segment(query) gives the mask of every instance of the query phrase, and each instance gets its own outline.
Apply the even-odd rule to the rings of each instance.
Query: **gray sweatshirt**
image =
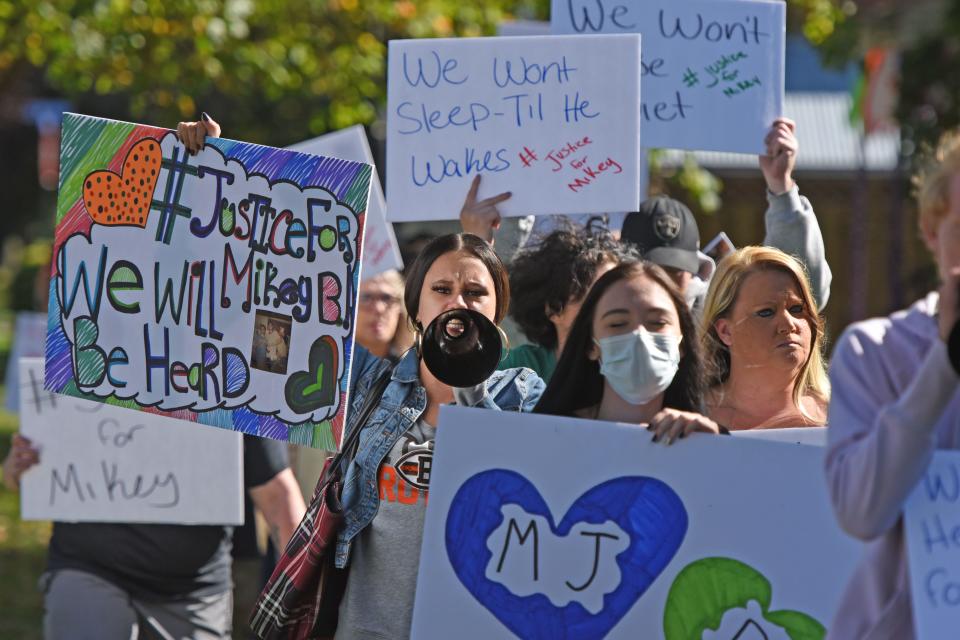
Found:
[[[800,195],[796,184],[792,190],[780,195],[767,192],[768,207],[765,216],[765,230],[764,245],[776,248],[797,258],[807,270],[814,299],[820,311],[825,307],[829,298],[832,273],[826,260],[823,238],[813,209],[808,199]],[[701,317],[703,304],[715,267],[713,260],[701,253],[700,272],[691,282],[688,300],[697,317]]]

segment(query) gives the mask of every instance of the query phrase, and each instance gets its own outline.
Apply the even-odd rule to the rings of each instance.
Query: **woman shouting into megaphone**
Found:
[[[529,369],[494,370],[499,363],[501,346],[497,326],[509,307],[508,273],[490,245],[471,234],[451,234],[434,239],[424,248],[409,269],[404,296],[406,310],[417,335],[417,344],[395,364],[376,358],[361,347],[355,347],[350,387],[350,408],[343,441],[349,443],[349,435],[359,429],[359,438],[352,459],[349,450],[340,468],[345,469],[341,501],[344,525],[319,562],[329,562],[332,553],[340,583],[348,566],[349,574],[340,602],[337,590],[321,589],[322,606],[289,606],[283,614],[313,618],[293,624],[309,631],[304,636],[342,639],[409,637],[435,435],[441,405],[450,403],[511,411],[531,411],[541,396],[545,383]],[[258,618],[276,616],[275,601],[286,603],[290,588],[282,583],[297,583],[296,571],[285,577],[275,573],[254,615],[254,628],[258,628]],[[292,542],[278,571],[292,551],[302,551]],[[298,535],[308,539],[310,531],[298,531]],[[310,510],[301,528],[310,525]],[[297,632],[282,637],[302,637]]]

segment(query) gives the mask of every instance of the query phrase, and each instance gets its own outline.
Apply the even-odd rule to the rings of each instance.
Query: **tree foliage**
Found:
[[[897,119],[901,126],[904,153],[909,156],[916,148],[933,144],[943,131],[960,125],[960,44],[960,0],[897,1],[882,4],[860,0],[791,0],[792,4],[803,9],[803,29],[809,40],[817,46],[827,61],[842,64],[852,60],[861,60],[869,47],[882,46],[897,50],[901,57],[901,67]]]
[[[18,1],[0,0],[0,89],[30,69],[38,70],[53,91],[80,100],[103,95],[101,103],[116,105],[117,115],[170,126],[182,119],[193,119],[204,109],[221,120],[232,137],[245,137],[266,143],[283,144],[351,124],[372,122],[385,101],[387,41],[396,38],[491,35],[496,24],[518,8],[528,13],[544,12],[545,3],[492,0],[465,2],[454,0],[63,0]]]

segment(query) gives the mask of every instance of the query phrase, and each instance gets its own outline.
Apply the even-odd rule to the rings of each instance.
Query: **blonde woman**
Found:
[[[724,258],[711,282],[704,306],[701,334],[708,389],[706,400],[709,418],[733,430],[825,425],[830,392],[822,354],[825,327],[817,309],[805,271],[796,259],[775,248],[754,246],[741,249]]]
[[[387,270],[368,279],[362,279],[359,288],[359,300],[356,324],[356,342],[379,358],[397,357],[403,354],[413,343],[413,337],[408,327],[402,304],[404,289],[404,280],[397,270]]]

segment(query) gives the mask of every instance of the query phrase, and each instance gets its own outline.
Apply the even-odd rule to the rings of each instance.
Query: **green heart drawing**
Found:
[[[105,374],[105,360],[104,353],[96,344],[99,334],[99,329],[95,322],[89,317],[77,317],[74,322],[74,363],[75,379],[78,387],[95,387],[101,383]]]
[[[827,632],[822,624],[807,614],[790,610],[769,611],[773,590],[768,579],[755,569],[737,560],[721,557],[709,557],[692,562],[679,573],[671,586],[664,612],[664,640],[700,640],[705,637],[714,637],[709,632],[719,630],[726,614],[736,609],[742,618],[750,618],[747,613],[755,613],[758,619],[748,619],[747,623],[756,627],[764,626],[779,628],[792,640],[822,640]]]
[[[329,336],[321,336],[311,345],[308,361],[308,370],[295,372],[288,377],[284,388],[285,398],[288,406],[295,412],[301,414],[309,413],[320,408],[333,405],[337,397],[337,386],[338,352],[334,339]]]

